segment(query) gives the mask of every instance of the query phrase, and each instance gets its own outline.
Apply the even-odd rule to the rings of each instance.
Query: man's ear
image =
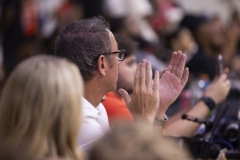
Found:
[[[97,69],[99,73],[103,76],[107,75],[106,74],[107,64],[107,60],[105,56],[104,55],[100,55],[97,61]]]

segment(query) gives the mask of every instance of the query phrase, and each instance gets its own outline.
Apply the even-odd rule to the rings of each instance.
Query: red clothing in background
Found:
[[[106,100],[105,100],[102,102],[107,112],[108,117],[109,121],[110,124],[114,122],[116,120],[120,120],[124,121],[133,122],[133,117],[127,107],[123,99],[119,97],[112,92],[110,92],[106,94]]]

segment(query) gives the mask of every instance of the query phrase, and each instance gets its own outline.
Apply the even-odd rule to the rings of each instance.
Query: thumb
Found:
[[[127,105],[130,103],[131,99],[129,95],[126,90],[122,89],[119,89],[118,91],[122,96],[122,97]]]

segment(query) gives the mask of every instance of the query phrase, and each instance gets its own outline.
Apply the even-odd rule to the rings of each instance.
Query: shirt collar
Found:
[[[102,112],[104,110],[104,106],[100,103],[96,108],[88,101],[83,97],[82,98],[82,102],[83,108],[84,110],[88,110],[89,111],[97,114],[98,112]]]

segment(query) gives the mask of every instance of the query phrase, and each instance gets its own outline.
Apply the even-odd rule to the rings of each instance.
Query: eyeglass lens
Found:
[[[124,56],[124,51],[120,51],[118,54],[118,58],[121,60],[123,60]]]

